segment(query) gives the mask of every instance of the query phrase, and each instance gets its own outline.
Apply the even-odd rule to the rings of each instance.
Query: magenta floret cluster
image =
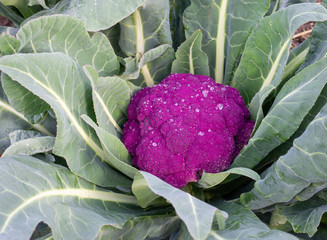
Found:
[[[180,188],[191,182],[197,181],[203,172],[216,173],[226,169],[248,141],[253,130],[254,122],[250,119],[249,112],[239,92],[234,88],[224,85],[215,83],[209,76],[175,73],[167,77],[159,84],[151,88],[147,87],[135,94],[128,108],[128,120],[124,127],[122,140],[133,159],[133,164],[141,170],[151,173],[174,186]]]

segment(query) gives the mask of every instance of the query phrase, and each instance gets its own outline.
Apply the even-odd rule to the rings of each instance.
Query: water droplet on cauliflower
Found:
[[[203,172],[215,173],[225,170],[248,141],[253,130],[254,122],[249,118],[250,114],[239,93],[235,88],[215,83],[210,77],[197,75],[176,73],[169,76],[153,88],[145,88],[134,95],[128,108],[128,120],[124,127],[122,140],[133,159],[133,164],[143,171],[149,172],[176,187],[180,188],[191,182],[198,181]]]

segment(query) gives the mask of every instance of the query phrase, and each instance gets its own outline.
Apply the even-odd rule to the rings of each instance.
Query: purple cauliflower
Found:
[[[147,87],[136,93],[132,99],[128,108],[128,120],[124,127],[122,141],[133,158],[132,163],[141,170],[152,173],[173,186],[180,188],[191,182],[197,181],[203,172],[216,173],[226,169],[248,141],[255,123],[250,119],[249,112],[241,96],[237,90],[231,87],[216,83],[208,76],[175,73],[167,77],[159,84],[151,88]]]

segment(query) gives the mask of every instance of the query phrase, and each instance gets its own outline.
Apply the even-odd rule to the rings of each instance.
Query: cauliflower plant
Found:
[[[176,187],[181,188],[189,182],[195,182],[199,179],[203,171],[210,173],[216,173],[226,169],[248,141],[255,123],[249,118],[249,112],[239,92],[234,88],[216,83],[210,77],[197,75],[176,73],[167,77],[159,84],[151,88],[147,87],[135,94],[128,108],[128,120],[124,127],[122,140],[133,159],[133,164],[141,170],[149,172]]]

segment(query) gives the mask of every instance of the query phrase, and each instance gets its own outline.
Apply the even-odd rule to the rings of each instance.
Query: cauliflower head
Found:
[[[147,87],[136,93],[131,100],[128,110],[127,122],[124,126],[122,140],[133,159],[132,163],[143,171],[150,172],[173,186],[180,188],[191,182],[198,181],[204,170],[208,173],[216,173],[226,169],[248,141],[255,123],[250,119],[249,112],[239,92],[234,88],[224,85],[215,83],[213,79],[207,76],[174,73],[167,77],[159,84],[151,88]]]

